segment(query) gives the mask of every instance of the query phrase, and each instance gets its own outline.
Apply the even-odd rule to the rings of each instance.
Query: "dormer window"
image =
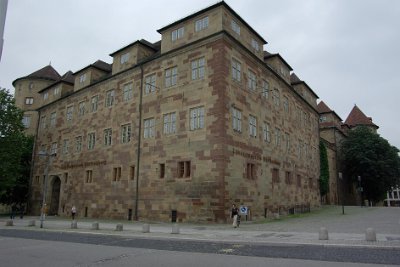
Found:
[[[54,95],[55,96],[60,94],[60,88],[58,85],[56,88],[55,87],[53,93]]]
[[[174,41],[183,37],[184,33],[184,27],[182,27],[173,31],[172,32],[172,41]]]
[[[128,53],[125,53],[121,55],[120,59],[120,63],[123,64],[127,63],[129,59],[130,55],[129,51]]]
[[[320,122],[326,122],[327,120],[326,116],[321,116],[320,118]]]
[[[205,29],[208,28],[208,17],[207,17],[200,19],[195,22],[195,31],[197,32]]]
[[[48,92],[45,92],[43,95],[43,99],[46,100],[48,99]]]
[[[231,23],[231,27],[233,31],[239,35],[240,35],[240,27],[236,21],[232,20]]]
[[[84,75],[83,73],[80,77],[80,83],[84,83],[86,79],[86,72]]]
[[[254,49],[258,52],[260,50],[259,43],[254,39],[252,39],[251,44]]]

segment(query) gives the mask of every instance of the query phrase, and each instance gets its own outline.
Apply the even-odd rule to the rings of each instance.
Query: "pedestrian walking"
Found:
[[[231,217],[233,220],[233,224],[231,225],[235,228],[239,227],[238,226],[238,211],[239,213],[238,209],[234,203],[232,206],[231,213]]]
[[[76,210],[76,208],[74,204],[71,209],[72,220],[75,220]]]

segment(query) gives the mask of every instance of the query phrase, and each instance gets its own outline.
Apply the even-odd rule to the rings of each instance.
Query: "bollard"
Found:
[[[116,231],[123,231],[123,224],[117,224],[116,227]]]
[[[99,230],[99,223],[98,222],[94,222],[93,224],[92,222],[92,226],[91,229],[94,230]]]
[[[77,229],[78,228],[77,223],[77,221],[73,220],[71,223],[71,229]]]
[[[13,225],[13,220],[11,219],[9,220],[7,220],[5,226],[13,226],[14,224]]]
[[[178,224],[173,224],[172,228],[172,232],[170,233],[175,234],[179,234],[180,232],[180,230]]]
[[[376,241],[376,233],[374,229],[372,228],[367,228],[366,231],[366,241],[374,241],[372,242]]]
[[[148,224],[143,224],[142,229],[142,233],[149,233],[150,231],[150,225]]]
[[[36,225],[36,221],[35,220],[31,220],[28,222],[28,226],[31,227]]]
[[[328,231],[325,227],[321,227],[319,231],[319,240],[327,240],[329,239],[328,235]]]

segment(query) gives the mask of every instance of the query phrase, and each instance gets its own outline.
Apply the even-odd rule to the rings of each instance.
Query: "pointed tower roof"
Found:
[[[345,122],[350,128],[352,128],[356,126],[369,126],[373,127],[377,129],[379,128],[377,125],[372,122],[372,118],[370,117],[368,117],[355,105],[351,111]]]
[[[15,84],[18,80],[25,79],[42,79],[46,80],[55,81],[59,80],[61,77],[59,73],[50,65],[48,65],[28,75],[17,79],[12,82],[13,86],[15,86]]]

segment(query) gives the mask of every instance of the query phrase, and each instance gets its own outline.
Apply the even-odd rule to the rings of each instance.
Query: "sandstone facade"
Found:
[[[263,51],[264,39],[223,1],[160,29],[161,42],[151,43],[144,40],[137,41],[111,54],[113,61],[112,65],[98,61],[74,73],[74,83],[61,79],[46,83],[36,83],[42,89],[34,97],[41,99],[36,111],[39,122],[34,126],[36,137],[30,199],[31,211],[39,214],[44,189],[50,213],[69,215],[72,205],[76,205],[79,216],[169,221],[176,216],[177,221],[199,221],[222,222],[228,220],[231,204],[246,205],[254,218],[319,206],[319,116],[316,103],[317,96],[304,82],[290,74],[291,68],[280,55]],[[24,97],[24,85],[33,82],[28,76],[16,80],[13,86],[22,88],[19,98]],[[47,156],[40,156],[38,151],[47,151]],[[47,163],[49,177],[44,178]]]

